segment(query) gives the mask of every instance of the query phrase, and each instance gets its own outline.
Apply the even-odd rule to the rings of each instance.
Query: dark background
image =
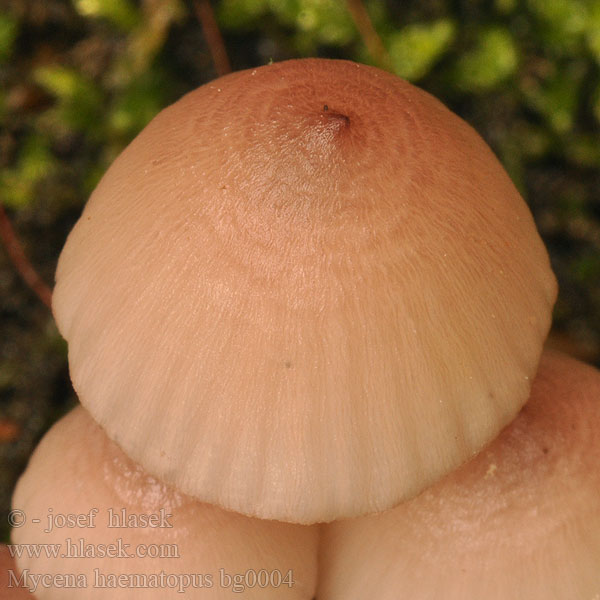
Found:
[[[550,343],[587,361],[600,365],[600,0],[532,0],[364,2],[387,53],[371,55],[347,7],[362,4],[340,0],[222,0],[213,4],[234,71],[288,58],[307,56],[346,58],[388,67],[433,93],[476,128],[496,152],[530,206],[549,251],[560,286]],[[121,149],[161,108],[217,75],[207,39],[193,3],[182,0],[0,0],[0,199],[27,256],[44,281],[51,285],[59,251],[94,185]],[[76,401],[69,382],[65,345],[56,330],[49,310],[22,280],[4,248],[0,247],[0,518],[4,524],[14,484],[42,433]],[[2,539],[7,540],[7,527],[1,526]]]

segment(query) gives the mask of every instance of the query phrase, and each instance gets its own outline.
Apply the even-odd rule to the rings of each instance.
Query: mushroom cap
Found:
[[[325,527],[322,541],[318,596],[320,600],[376,598],[382,600],[402,598],[409,600],[463,600],[467,598],[494,600],[589,600],[600,597],[600,441],[597,432],[600,427],[600,371],[558,353],[546,353],[542,359],[530,399],[514,422],[482,453],[413,500],[378,515],[337,522]]]
[[[72,382],[84,405],[128,455],[154,475],[203,500],[259,517],[309,523],[382,510],[408,498],[474,455],[512,419],[526,400],[550,321],[557,285],[529,210],[490,149],[470,127],[430,95],[389,73],[346,61],[311,59],[289,61],[231,74],[195,90],[159,114],[112,165],[92,195],[59,259],[53,305],[59,329],[68,342]]]
[[[240,598],[239,586],[247,584],[242,598],[261,600],[271,599],[312,600],[316,588],[318,527],[259,520],[201,503],[154,479],[128,458],[82,408],[76,408],[53,427],[43,439],[18,483],[12,504],[27,516],[26,524],[11,533],[14,544],[60,544],[60,557],[28,557],[26,553],[16,560],[20,571],[28,569],[31,574],[46,574],[54,578],[34,592],[39,599],[82,600],[99,598],[148,599],[181,598],[183,588],[186,598],[219,599]],[[61,588],[59,575],[84,575],[82,587]],[[53,522],[60,526],[59,515],[79,516],[78,526],[49,527],[48,514],[54,515]],[[123,576],[122,583],[113,588],[112,576]],[[83,547],[94,555],[74,556]],[[93,508],[98,512],[92,521],[88,518]],[[103,551],[115,544],[121,550]],[[125,523],[131,527],[114,528]],[[230,584],[224,575],[232,576]]]

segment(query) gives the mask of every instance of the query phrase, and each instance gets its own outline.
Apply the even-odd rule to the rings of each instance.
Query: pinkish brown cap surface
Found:
[[[600,437],[600,371],[561,354],[549,353],[544,355],[528,402],[519,415],[484,452],[416,498],[382,514],[328,524],[323,535],[318,600],[363,600],[370,597],[380,600],[466,600],[592,600],[600,597]]]
[[[470,127],[427,93],[392,75],[367,66],[341,61],[309,59],[286,62],[232,74],[199,88],[159,114],[113,164],[93,194],[60,256],[53,306],[60,331],[68,341],[72,382],[84,404],[125,452],[151,472],[200,499],[251,515],[309,523],[385,509],[416,493],[473,455],[513,418],[526,399],[550,321],[557,285],[529,210],[492,152]]]
[[[32,589],[39,600],[138,599],[188,598],[210,600],[242,598],[252,600],[312,600],[316,588],[318,527],[268,521],[251,518],[196,501],[151,477],[121,451],[80,406],[56,424],[43,439],[18,483],[13,500],[13,508],[25,514],[25,523],[11,532],[14,544],[40,550],[39,557],[24,550],[18,559],[17,579]]]

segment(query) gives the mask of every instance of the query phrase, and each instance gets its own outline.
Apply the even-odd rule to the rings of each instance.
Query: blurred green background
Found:
[[[491,145],[528,202],[547,246],[561,287],[551,344],[600,365],[600,0],[406,0],[402,2],[368,1],[364,3],[387,51],[392,70],[431,92],[475,127]],[[0,0],[0,197],[30,260],[46,282],[52,283],[58,254],[87,197],[112,160],[161,108],[217,75],[193,3],[182,0]],[[48,309],[19,278],[4,249],[0,247],[0,518],[4,524],[14,483],[41,434],[75,402],[68,378],[66,347],[57,332]],[[375,65],[343,0],[222,0],[213,4],[234,71],[300,56],[343,57]]]

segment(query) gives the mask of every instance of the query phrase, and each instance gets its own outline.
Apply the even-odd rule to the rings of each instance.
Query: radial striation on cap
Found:
[[[78,407],[55,425],[43,439],[18,483],[13,500],[13,509],[26,516],[26,521],[12,532],[12,542],[22,548],[39,548],[39,552],[24,551],[17,559],[18,571],[14,579],[32,590],[40,600],[69,600],[116,599],[157,600],[181,598],[220,600],[242,597],[249,600],[312,600],[316,588],[318,527],[254,519],[199,502],[156,480],[131,461],[105,434],[84,409]]]
[[[490,149],[468,125],[425,92],[386,72],[345,61],[310,59],[284,62],[232,74],[199,88],[159,114],[112,165],[95,190],[65,246],[58,265],[53,305],[60,331],[68,342],[72,381],[84,405],[124,450],[152,473],[196,497],[246,514],[306,523],[362,514],[387,508],[416,493],[472,456],[512,419],[526,399],[550,321],[557,285],[529,210]]]
[[[416,498],[382,514],[333,523],[326,527],[322,542],[318,598],[322,600],[362,600],[366,598],[420,600],[463,600],[467,598],[493,600],[591,600],[600,596],[600,442],[597,433],[600,427],[600,371],[558,353],[549,353],[544,355],[528,402],[517,417],[485,451]]]

